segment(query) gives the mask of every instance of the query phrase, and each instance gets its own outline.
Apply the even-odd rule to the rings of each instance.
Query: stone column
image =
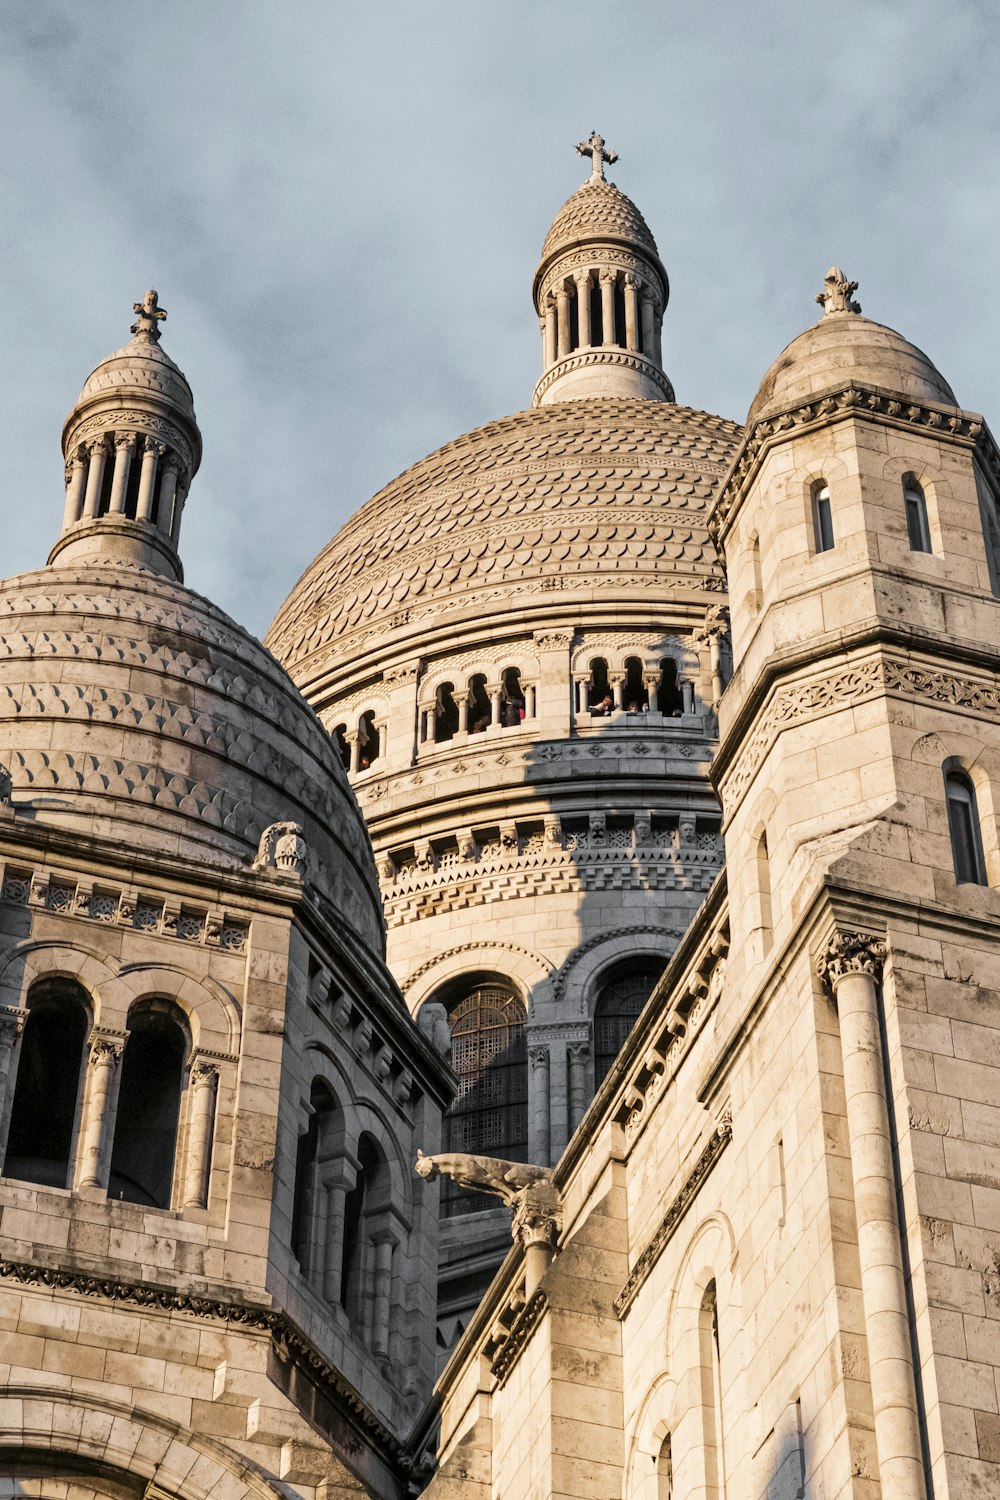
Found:
[[[432,744],[436,743],[436,702],[432,701],[431,705],[425,710],[425,742]]]
[[[490,727],[501,727],[501,696],[503,689],[502,684],[491,685],[487,684],[487,690],[490,696],[492,715]]]
[[[528,1051],[530,1066],[530,1094],[532,1110],[532,1128],[531,1157],[545,1165],[550,1164],[549,1069],[549,1052],[546,1044],[529,1045]]]
[[[614,298],[614,292],[618,273],[608,269],[602,269],[599,274],[599,279],[602,301],[602,338],[604,346],[614,346],[616,341]]]
[[[467,734],[469,725],[469,702],[468,689],[461,692],[458,700],[459,718],[459,725],[458,732],[462,734]]]
[[[554,300],[550,296],[546,299],[544,317],[544,358],[546,371],[556,362],[558,346],[557,312]]]
[[[818,971],[832,989],[839,1016],[849,1139],[857,1222],[860,1267],[881,1492],[886,1500],[926,1500],[908,1313],[881,1040],[877,984],[886,950],[884,942],[861,933],[837,933],[818,963]]]
[[[525,1294],[528,1301],[534,1295],[553,1257],[562,1223],[562,1207],[560,1195],[550,1180],[543,1179],[519,1190],[512,1206],[512,1229],[514,1237],[523,1245],[525,1253]]]
[[[183,1194],[183,1208],[207,1208],[208,1204],[217,1089],[219,1080],[219,1069],[213,1064],[197,1060],[190,1070],[189,1081],[191,1099]]]
[[[652,294],[648,287],[642,287],[640,295],[640,312],[642,335],[642,349],[647,358],[652,360],[654,356],[654,312]]]
[[[174,546],[178,545],[181,522],[186,495],[186,487],[178,476],[177,488],[174,493],[170,531],[170,538]]]
[[[590,273],[586,271],[574,273],[577,292],[579,347],[584,348],[591,346],[590,288],[591,281]]]
[[[109,514],[123,514],[125,510],[126,494],[133,455],[138,437],[133,433],[117,434],[114,439],[115,459],[109,507]]]
[[[558,359],[565,358],[570,352],[570,322],[569,291],[567,286],[563,282],[555,292],[558,321],[557,348]]]
[[[113,1087],[128,1034],[95,1035],[91,1040],[88,1060],[89,1084],[86,1095],[81,1133],[78,1185],[80,1191],[104,1188],[104,1159]]]
[[[176,458],[168,453],[164,461],[161,481],[159,503],[157,515],[157,529],[163,533],[172,536],[174,532],[174,513],[179,473]]]
[[[567,1056],[565,1040],[559,1036],[550,1043],[549,1082],[549,1136],[551,1160],[557,1161],[566,1147],[568,1136]]]
[[[157,465],[166,453],[166,446],[157,440],[147,437],[145,442],[137,501],[136,519],[147,523],[151,521]]]
[[[721,643],[719,631],[713,631],[710,637],[710,662],[712,685],[713,704],[717,707],[723,692],[721,665]]]
[[[350,758],[349,773],[353,775],[357,773],[359,764],[359,734],[357,730],[352,731],[345,731],[345,739],[349,748]]]
[[[378,1357],[385,1357],[389,1351],[391,1309],[392,1264],[395,1241],[390,1231],[384,1230],[374,1235],[372,1243],[374,1255],[373,1279],[372,1332],[372,1351]]]
[[[12,1078],[15,1074],[14,1065],[15,1050],[23,1033],[28,1014],[26,1009],[11,1007],[0,1010],[0,1162],[6,1149],[7,1128],[13,1096]]]
[[[568,1049],[569,1067],[569,1088],[570,1132],[574,1131],[582,1119],[586,1104],[586,1064],[590,1049],[587,1040],[570,1042]]]
[[[637,279],[634,273],[626,272],[624,279],[624,292],[626,335],[626,348],[631,351],[636,351],[638,347],[637,330],[638,321],[637,314]]]
[[[86,445],[89,455],[89,463],[83,513],[84,518],[89,519],[96,517],[98,513],[105,466],[107,459],[107,445],[104,436],[92,440]]]
[[[343,1230],[347,1195],[356,1185],[358,1165],[344,1158],[322,1164],[322,1184],[325,1200],[325,1211],[323,1215],[324,1267],[322,1293],[325,1301],[332,1306],[339,1306],[341,1302],[343,1259]]]
[[[62,529],[63,533],[81,517],[86,487],[87,467],[86,450],[81,446],[76,449],[70,462]]]

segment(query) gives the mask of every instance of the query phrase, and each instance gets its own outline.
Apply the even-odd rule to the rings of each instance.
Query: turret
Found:
[[[62,431],[66,469],[66,498],[62,531],[48,562],[114,562],[138,565],[177,581],[184,576],[177,550],[184,500],[201,458],[201,437],[195,416],[191,388],[177,365],[159,348],[161,322],[168,316],[153,289],[134,308],[137,317],[130,342],[101,362],[91,374]]]
[[[636,205],[604,176],[604,165],[617,161],[617,153],[605,149],[604,139],[595,132],[576,149],[592,161],[591,176],[560,209],[545,241],[532,292],[543,340],[543,372],[534,392],[534,406],[583,397],[612,396],[674,401],[674,392],[662,366],[661,325],[670,287],[652,235]]]

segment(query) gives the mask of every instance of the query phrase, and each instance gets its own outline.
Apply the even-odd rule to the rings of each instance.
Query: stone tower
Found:
[[[384,964],[384,930],[375,870],[363,822],[330,740],[272,657],[220,610],[181,585],[177,545],[181,506],[202,449],[188,382],[157,344],[163,314],[152,291],[139,307],[134,340],[95,369],[66,424],[67,491],[64,527],[47,567],[0,586],[0,1344],[0,1471],[18,1495],[201,1497],[405,1495],[409,1476],[404,1445],[434,1364],[434,1209],[409,1169],[417,1146],[436,1140],[451,1081],[441,1060],[416,1029]]]
[[[421,1025],[451,1048],[462,1091],[448,1128],[452,1147],[536,1162],[555,1162],[722,862],[718,809],[708,778],[727,651],[723,581],[707,531],[707,511],[740,439],[735,423],[675,404],[659,358],[659,323],[668,287],[652,235],[634,204],[601,175],[601,146],[593,140],[594,173],[556,215],[535,280],[535,306],[545,314],[549,354],[533,407],[463,436],[416,465],[364,506],[308,569],[276,617],[267,639],[338,742],[374,842],[389,931],[388,961]],[[466,1321],[507,1242],[506,1218],[485,1200],[449,1196],[442,1231],[441,1337],[447,1345]]]

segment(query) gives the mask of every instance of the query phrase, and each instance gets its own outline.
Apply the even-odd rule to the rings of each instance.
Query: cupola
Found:
[[[534,406],[578,398],[611,396],[673,401],[674,391],[662,367],[661,324],[670,286],[651,233],[637,206],[604,176],[604,166],[619,159],[595,131],[576,151],[591,158],[591,175],[560,209],[546,238],[532,291],[543,337],[543,372],[534,392]]]
[[[160,324],[167,316],[153,289],[134,308],[133,339],[94,368],[66,421],[62,443],[66,467],[66,501],[61,535],[50,555],[49,564],[116,562],[136,565],[179,581],[183,575],[177,549],[182,511],[190,482],[201,461],[201,437],[195,416],[191,389],[183,373],[160,347]]]

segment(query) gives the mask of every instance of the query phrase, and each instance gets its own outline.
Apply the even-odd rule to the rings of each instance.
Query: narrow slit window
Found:
[[[823,481],[814,486],[812,499],[815,548],[817,553],[832,550],[835,546],[829,486]]]
[[[948,818],[956,882],[986,885],[987,880],[979,827],[979,818],[975,791],[968,777],[959,772],[950,772],[945,777]]]
[[[910,551],[928,553],[932,552],[925,496],[922,487],[910,476],[904,482],[904,501]]]

